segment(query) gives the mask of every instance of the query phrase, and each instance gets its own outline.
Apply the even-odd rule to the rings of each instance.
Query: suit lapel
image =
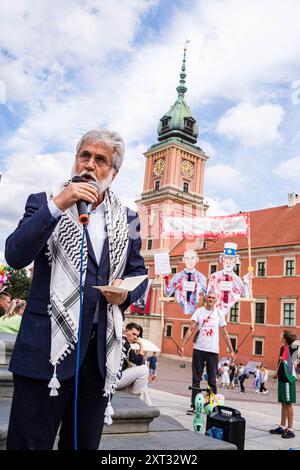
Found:
[[[98,266],[98,265],[93,248],[88,232],[87,230],[86,233],[87,239],[88,253],[89,257],[93,260],[94,263]]]
[[[101,266],[109,266],[109,263],[107,263],[107,259],[109,258],[109,248],[108,237],[106,237],[104,243],[102,252],[100,260],[99,267],[101,270]]]

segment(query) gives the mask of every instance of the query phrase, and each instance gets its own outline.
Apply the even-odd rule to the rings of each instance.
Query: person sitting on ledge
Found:
[[[135,323],[130,323],[126,326],[124,337],[125,341],[123,346],[126,357],[125,357],[122,368],[122,376],[116,387],[117,390],[121,390],[130,385],[132,385],[131,393],[140,396],[140,398],[144,400],[147,405],[152,406],[150,398],[148,394],[148,369],[145,363],[143,344],[142,345],[141,339],[143,331],[141,326]],[[140,349],[136,352],[132,347],[132,345],[137,343]]]

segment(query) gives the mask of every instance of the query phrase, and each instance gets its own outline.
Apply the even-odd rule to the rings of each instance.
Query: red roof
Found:
[[[286,205],[249,212],[250,216],[251,244],[251,248],[262,248],[284,246],[295,245],[300,244],[300,202],[291,208]],[[227,240],[238,244],[238,249],[247,249],[248,243],[248,238],[242,237],[223,238],[207,242],[207,248],[200,250],[200,253],[206,253],[223,252],[224,244]],[[170,251],[170,256],[181,256],[185,249],[186,240],[182,240]]]

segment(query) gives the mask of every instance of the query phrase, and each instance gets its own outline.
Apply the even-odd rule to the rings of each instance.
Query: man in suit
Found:
[[[80,339],[78,410],[78,449],[98,449],[103,427],[105,413],[109,424],[110,398],[114,391],[119,371],[122,367],[122,339],[123,313],[128,306],[142,296],[147,286],[147,279],[130,293],[101,292],[93,287],[110,284],[119,285],[123,278],[147,274],[140,252],[139,220],[136,214],[124,207],[110,189],[110,185],[118,173],[124,157],[124,144],[119,134],[103,129],[88,131],[78,142],[72,175],[81,176],[81,181],[74,183],[70,181],[52,192],[29,195],[24,215],[17,228],[7,239],[5,255],[9,265],[16,269],[22,268],[34,261],[34,270],[31,290],[10,365],[10,370],[14,376],[14,392],[8,434],[8,449],[22,449],[47,450],[52,449],[58,429],[61,423],[58,450],[74,449],[74,382],[76,355],[78,349],[80,296],[79,292],[80,274],[80,254],[83,249],[83,300]],[[82,248],[82,228],[78,220],[76,204],[80,199],[93,204],[87,232],[87,236]]]

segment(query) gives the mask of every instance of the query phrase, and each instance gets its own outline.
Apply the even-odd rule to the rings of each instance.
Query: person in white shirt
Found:
[[[229,388],[230,382],[229,371],[229,367],[227,363],[225,363],[222,369],[221,384],[222,387],[227,386],[225,387]]]
[[[208,379],[208,384],[211,388],[213,393],[217,394],[216,375],[218,367],[219,355],[219,329],[221,329],[222,335],[231,353],[233,359],[235,355],[226,327],[227,324],[223,313],[215,307],[217,299],[217,295],[215,291],[210,290],[207,295],[205,306],[197,309],[191,318],[191,323],[187,332],[182,341],[181,350],[178,354],[182,357],[184,354],[184,346],[195,332],[196,328],[198,329],[198,335],[195,341],[194,337],[194,346],[192,360],[192,379],[193,387],[200,387],[200,383],[205,363],[206,364]],[[198,391],[192,390],[191,406],[187,413],[192,415],[195,411],[194,401]]]

